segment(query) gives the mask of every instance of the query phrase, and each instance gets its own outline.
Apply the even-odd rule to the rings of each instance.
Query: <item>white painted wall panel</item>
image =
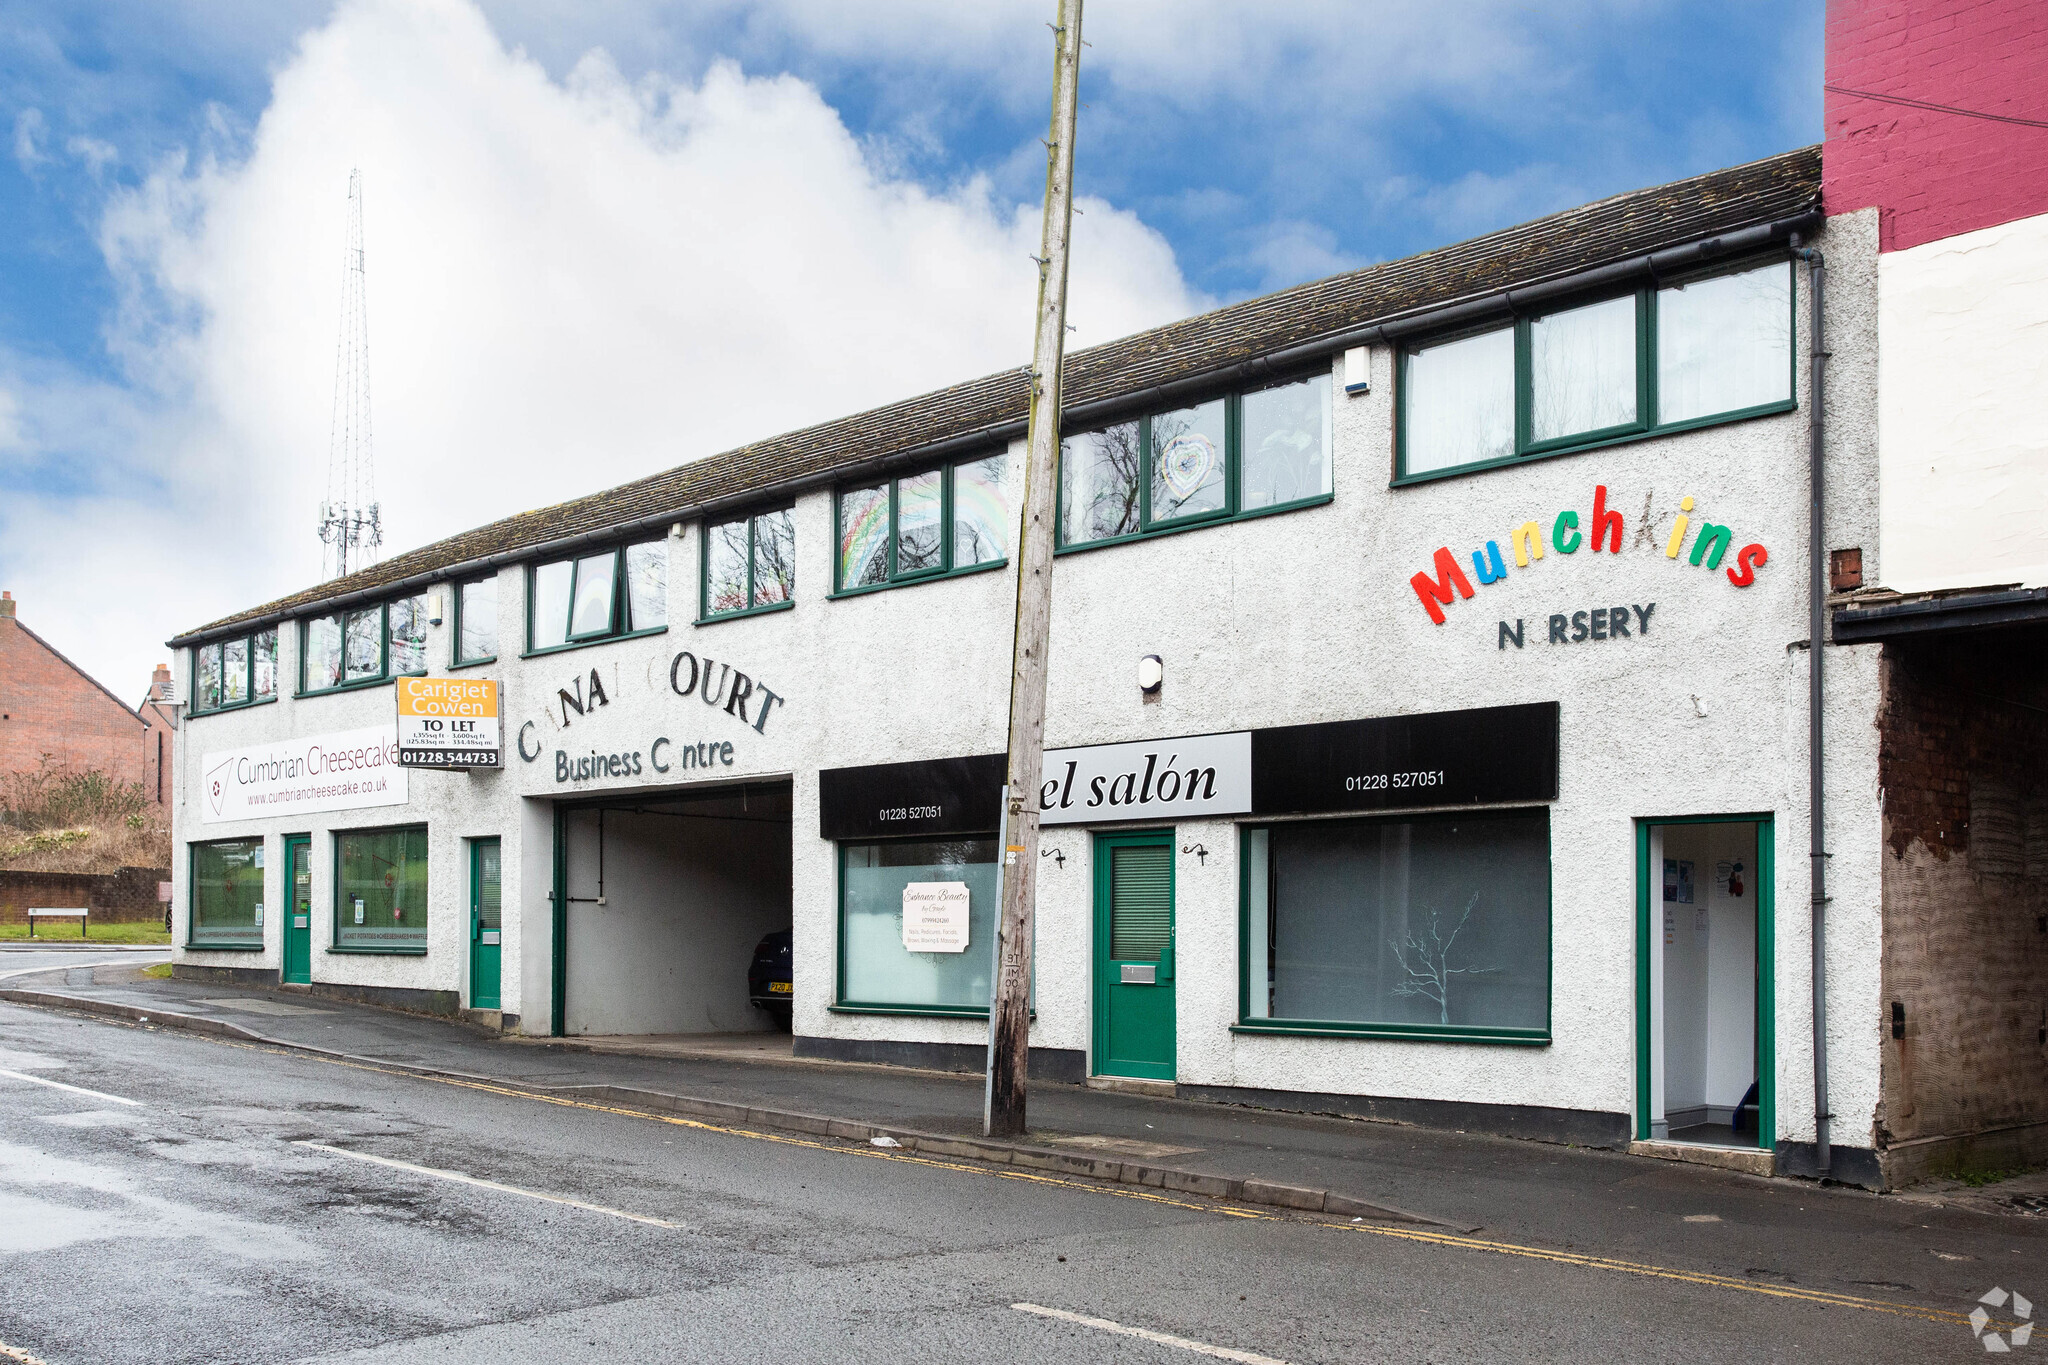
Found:
[[[2048,585],[2048,327],[2048,215],[2040,215],[1890,253],[1879,257],[1881,293],[1879,345],[1882,575],[1865,579],[1904,593],[2005,584]]]

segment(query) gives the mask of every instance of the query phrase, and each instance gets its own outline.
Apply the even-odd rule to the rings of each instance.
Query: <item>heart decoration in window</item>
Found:
[[[1173,438],[1161,452],[1161,475],[1168,489],[1176,498],[1185,500],[1201,488],[1218,466],[1215,444],[1205,435],[1198,433],[1186,433]]]

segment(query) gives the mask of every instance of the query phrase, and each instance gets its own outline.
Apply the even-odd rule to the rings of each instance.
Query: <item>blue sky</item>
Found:
[[[475,251],[505,250],[489,295],[421,296],[372,268],[370,289],[382,478],[404,470],[436,489],[500,465],[516,475],[443,511],[389,516],[396,548],[778,430],[991,369],[1028,345],[1028,318],[988,325],[1029,282],[1006,274],[1042,182],[1051,0],[969,7],[938,0],[694,0],[658,7],[603,0],[575,7],[468,0],[50,4],[0,2],[0,221],[0,497],[0,582],[25,599],[24,615],[127,694],[138,691],[167,634],[309,581],[318,567],[309,527],[324,459],[345,165],[364,163],[373,259],[438,284],[429,240],[459,221]],[[1602,196],[1770,154],[1820,137],[1821,4],[1717,3],[1150,3],[1098,1],[1089,9],[1077,182],[1100,205],[1078,244],[1076,312],[1088,339],[1479,233]],[[462,440],[512,377],[559,372],[547,334],[573,335],[581,352],[670,350],[669,371],[708,363],[682,334],[721,333],[714,363],[770,373],[817,352],[821,316],[897,312],[895,358],[790,395],[720,383],[593,424],[586,401]],[[654,308],[602,268],[660,274],[769,235],[782,262],[831,261],[775,309],[696,317],[703,280]],[[51,537],[118,524],[137,552],[59,568]],[[597,219],[576,217],[593,165],[645,184]],[[224,575],[182,531],[240,535],[249,559]],[[548,322],[516,354],[492,350],[521,309]],[[149,565],[160,588],[147,607],[111,605]],[[465,369],[422,380],[439,355],[474,352]],[[625,234],[587,264],[582,249],[598,232]],[[411,356],[403,339],[425,332],[438,344]],[[643,384],[611,403],[635,409]]]

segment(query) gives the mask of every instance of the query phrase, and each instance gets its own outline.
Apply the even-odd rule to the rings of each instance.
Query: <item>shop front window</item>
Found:
[[[991,996],[990,966],[998,912],[996,841],[988,837],[841,844],[840,882],[841,1006],[937,1013],[986,1014]],[[966,890],[965,935],[951,933],[929,940],[940,946],[917,950],[905,945],[906,890],[918,884],[908,898],[914,905],[937,902]],[[912,939],[919,938],[913,909]]]
[[[190,845],[190,908],[187,945],[196,948],[261,948],[263,938],[264,840],[259,838],[221,841]]]
[[[339,951],[423,953],[427,950],[428,888],[428,832],[424,825],[404,828],[336,833],[336,879],[334,948]]]
[[[1241,1029],[1542,1043],[1549,1038],[1550,866],[1547,810],[1287,823],[1245,831],[1247,956]]]

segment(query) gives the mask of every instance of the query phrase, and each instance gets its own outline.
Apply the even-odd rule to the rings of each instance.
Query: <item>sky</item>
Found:
[[[665,4],[520,0],[0,0],[0,561],[24,621],[120,695],[139,699],[170,635],[319,581],[349,174],[363,174],[374,450],[387,554],[762,438],[1028,361],[1052,65],[1052,0],[679,0]],[[1604,196],[1766,156],[1821,137],[1821,1],[1388,0],[1092,0],[1085,17],[1069,344],[1088,345],[1293,284],[1442,245]]]

